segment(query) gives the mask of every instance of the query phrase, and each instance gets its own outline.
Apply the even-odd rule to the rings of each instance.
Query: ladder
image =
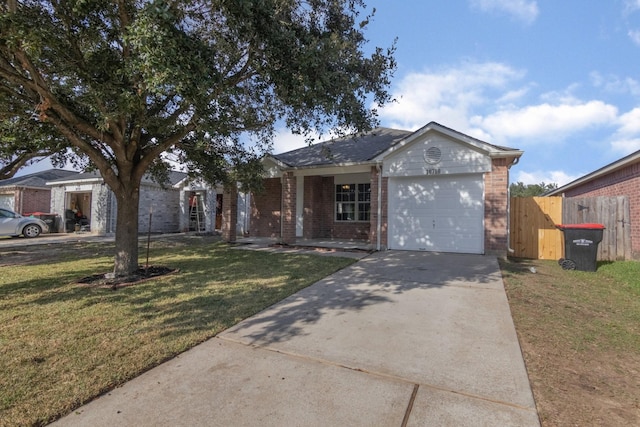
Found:
[[[200,196],[195,193],[189,201],[190,217],[190,230],[198,231],[199,232],[204,231],[204,225],[200,202]]]

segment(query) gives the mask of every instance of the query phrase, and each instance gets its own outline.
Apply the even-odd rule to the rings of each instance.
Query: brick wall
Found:
[[[328,189],[332,187],[333,183],[333,178],[317,176],[306,176],[304,179],[304,196],[303,219],[303,234],[304,238],[330,238],[330,222],[327,220],[328,214],[331,210],[332,203]]]
[[[316,189],[314,193],[315,197],[308,202],[312,203],[314,214],[314,221],[318,220],[318,225],[314,226],[320,233],[311,237],[314,238],[324,238],[347,239],[368,240],[370,229],[370,222],[341,222],[335,221],[335,182],[333,176],[329,177],[318,177],[320,181],[314,181],[320,184]]]
[[[371,174],[371,210],[370,233],[370,243],[376,246],[377,242],[378,212],[378,175],[379,173],[376,167],[372,167]],[[388,246],[388,178],[384,177],[381,181],[381,197],[382,201],[381,206],[381,221],[380,248],[384,251]]]
[[[151,231],[157,233],[168,233],[180,231],[180,223],[179,216],[180,214],[179,191],[174,189],[163,189],[158,187],[143,185],[140,189],[140,198],[138,218],[140,233],[146,233],[149,227],[150,212],[152,208],[151,225]],[[92,195],[96,195],[95,189]]]
[[[50,189],[33,189],[26,188],[22,189],[18,189],[16,194],[19,199],[15,207],[21,210],[19,213],[24,214],[29,214],[35,212],[41,212],[48,213],[50,209],[51,199],[51,193]]]
[[[284,180],[285,195],[289,194],[284,203],[285,223],[283,241],[291,243],[295,241],[295,218],[296,180],[304,178],[303,237],[308,239],[319,238],[353,239],[368,240],[370,232],[370,222],[335,222],[335,193],[334,178],[321,176],[289,177],[285,175]],[[283,186],[280,180],[276,178],[264,180],[265,192],[254,194],[252,198],[251,235],[259,237],[279,237],[281,232],[280,223],[280,211],[282,207],[280,197]]]
[[[253,193],[250,201],[251,205],[250,235],[257,237],[280,237],[281,229],[280,220],[282,207],[281,202],[282,187],[280,178],[270,178],[264,180],[264,190],[259,193]]]
[[[238,210],[237,208],[238,202],[238,191],[235,185],[224,186],[223,195],[223,202],[222,211],[223,209],[222,227],[221,231],[223,239],[228,242],[236,242]]]
[[[42,189],[18,187],[9,187],[4,189],[0,190],[0,194],[13,197],[13,204],[9,207],[16,212],[25,215],[37,212],[50,213],[51,197],[51,193],[50,189]]]
[[[609,197],[618,196],[627,196],[629,199],[630,215],[631,239],[633,257],[636,258],[640,257],[640,164],[639,162],[590,181],[584,184],[564,192],[564,197],[592,197],[605,196]]]
[[[484,213],[485,219],[484,223],[485,227],[485,253],[506,256],[508,247],[507,236],[508,182],[508,159],[492,159],[492,171],[484,175],[485,195],[485,206]]]
[[[282,181],[282,189],[283,195],[282,200],[282,209],[283,213],[282,218],[282,232],[281,239],[283,243],[290,244],[294,244],[296,239],[296,213],[297,177],[293,176],[293,172],[287,172],[283,174]]]

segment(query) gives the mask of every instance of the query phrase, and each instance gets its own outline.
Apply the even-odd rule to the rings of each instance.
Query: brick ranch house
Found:
[[[51,169],[18,177],[14,177],[0,182],[0,207],[12,210],[21,214],[26,215],[37,212],[48,213],[50,210],[51,194],[50,188],[45,184],[49,181],[57,179],[66,178],[78,174],[78,172],[59,169]]]
[[[627,156],[545,194],[549,196],[576,197],[594,197],[605,196],[609,197],[620,196],[627,196],[629,200],[630,218],[628,219],[631,230],[631,243],[633,256],[636,260],[640,258],[640,150]]]
[[[371,248],[378,250],[388,249],[507,255],[508,196],[509,168],[524,154],[520,150],[492,145],[436,123],[432,122],[415,132],[382,128],[378,128],[366,134],[340,138],[281,154],[268,156],[263,160],[266,173],[263,192],[250,195],[249,236],[278,238],[284,244],[295,244],[297,239],[345,239],[367,242]],[[235,227],[228,226],[237,222],[237,207],[230,203],[224,205],[223,237],[230,242],[236,239]],[[225,188],[225,200],[235,200],[236,188]]]
[[[169,182],[163,187],[148,177],[143,178],[140,188],[140,198],[138,222],[140,233],[147,232],[151,212],[151,233],[169,233],[187,231],[213,232],[216,222],[217,190],[203,183],[190,181],[185,173],[173,171],[169,173]],[[47,184],[51,191],[51,212],[59,215],[62,219],[58,232],[74,232],[76,223],[84,230],[101,235],[115,234],[117,210],[116,197],[98,173],[76,173],[75,175],[50,181]]]

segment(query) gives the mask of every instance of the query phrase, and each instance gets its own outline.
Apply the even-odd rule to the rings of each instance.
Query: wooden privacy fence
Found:
[[[598,260],[618,260],[631,259],[631,244],[629,214],[629,202],[626,196],[618,197],[577,197],[573,198],[551,197],[511,198],[510,223],[510,246],[514,251],[511,256],[525,258],[556,260],[563,257],[564,249],[563,233],[554,226],[558,224],[600,223],[604,225],[603,239],[598,248]]]

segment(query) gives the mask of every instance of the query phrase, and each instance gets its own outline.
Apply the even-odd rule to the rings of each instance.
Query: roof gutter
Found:
[[[510,216],[511,204],[510,200],[511,198],[511,194],[509,180],[509,176],[510,168],[515,165],[519,163],[520,157],[515,157],[513,162],[507,166],[507,249],[508,253],[515,253],[515,251],[510,245],[511,241],[510,240],[510,231],[511,225]]]
[[[90,178],[86,179],[76,180],[54,181],[48,182],[45,184],[48,186],[60,185],[77,184],[84,184],[97,183],[104,182],[103,178]]]
[[[379,251],[381,250],[381,225],[382,220],[381,216],[382,210],[382,165],[381,161],[376,163],[378,185],[377,186],[377,213],[376,236],[376,250]]]
[[[376,161],[364,161],[362,162],[333,163],[317,165],[301,166],[290,166],[282,165],[284,166],[279,166],[282,171],[295,171],[313,169],[333,168],[338,167],[366,166],[375,166],[379,163]]]

